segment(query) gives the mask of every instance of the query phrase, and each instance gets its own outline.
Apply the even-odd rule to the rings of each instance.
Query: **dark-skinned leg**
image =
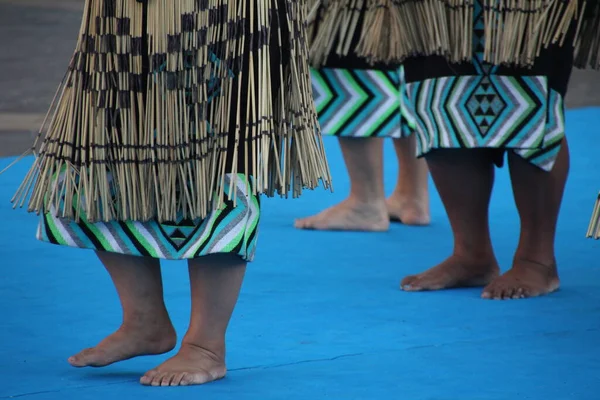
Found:
[[[482,298],[503,299],[534,297],[550,293],[559,289],[559,279],[556,264],[554,248],[557,222],[570,164],[567,140],[564,139],[552,170],[548,172],[542,170],[515,154],[509,153],[509,165],[514,196],[521,222],[520,240],[514,258],[512,267],[507,273],[496,279],[483,290]]]
[[[422,273],[404,278],[401,283],[401,289],[408,291],[438,290],[448,288],[463,287],[484,286],[498,276],[499,268],[492,247],[489,230],[488,211],[494,179],[493,153],[486,149],[445,149],[432,151],[427,157],[428,166],[447,213],[452,228],[454,240],[454,250],[450,257],[438,265]]]

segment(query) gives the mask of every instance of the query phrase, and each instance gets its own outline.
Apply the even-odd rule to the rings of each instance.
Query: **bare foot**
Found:
[[[383,201],[379,204],[360,203],[350,199],[344,201],[313,216],[296,220],[294,226],[298,229],[329,230],[356,231],[369,231],[374,232],[387,231],[389,228],[389,219],[385,205]]]
[[[482,298],[499,300],[510,299],[519,299],[535,297],[551,293],[559,289],[560,283],[558,274],[556,264],[548,265],[543,265],[533,261],[521,259],[515,259],[512,269],[494,280],[483,290]]]
[[[169,320],[167,325],[160,326],[155,329],[148,329],[148,327],[130,328],[123,326],[100,342],[96,347],[85,349],[79,353],[69,358],[68,361],[73,367],[103,367],[119,361],[123,361],[137,356],[162,354],[170,351],[175,347],[177,340],[176,333]]]
[[[425,226],[430,224],[430,216],[428,200],[424,200],[422,201],[416,198],[402,197],[394,194],[386,200],[386,203],[389,219],[394,222],[399,222],[406,225]]]
[[[418,291],[437,290],[462,287],[475,287],[484,286],[490,282],[499,275],[499,268],[495,259],[475,262],[467,262],[461,259],[457,256],[453,255],[438,265],[420,274],[406,277],[401,282],[401,289],[405,291]]]
[[[140,384],[154,386],[177,386],[198,385],[207,383],[224,378],[227,372],[224,357],[202,347],[184,342],[177,354],[156,368],[147,372],[140,380]]]

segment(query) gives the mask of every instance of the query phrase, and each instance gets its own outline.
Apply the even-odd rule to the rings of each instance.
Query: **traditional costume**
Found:
[[[18,205],[27,204],[28,210],[42,215],[37,238],[54,244],[166,259],[188,259],[216,253],[233,253],[248,261],[254,257],[260,211],[259,195],[299,196],[303,188],[329,187],[330,177],[312,98],[305,27],[307,6],[300,0],[87,0],[77,47],[55,101],[34,148],[35,162],[13,201]]]
[[[579,0],[313,0],[310,14],[311,66],[318,68],[349,54],[354,54],[371,65],[402,63],[404,72],[400,77],[400,98],[404,100],[403,112],[417,139],[417,155],[422,156],[436,149],[463,148],[497,148],[496,164],[502,165],[504,152],[511,151],[544,170],[552,169],[565,133],[564,99],[573,67],[600,69],[600,2]]]
[[[381,62],[373,64],[358,56],[355,50],[359,47],[360,37],[356,34],[342,37],[342,31],[337,39],[325,41],[323,33],[328,28],[323,26],[324,20],[320,18],[312,19],[309,28],[309,39],[311,39],[311,72],[315,102],[322,133],[325,136],[364,138],[400,138],[412,133],[404,114],[401,99],[401,87],[402,66],[396,62]],[[355,4],[355,31],[359,33],[363,28],[368,8],[365,2]],[[322,53],[327,47],[340,45],[345,39],[347,48],[345,51],[329,53],[327,57],[320,59],[317,53]],[[322,17],[322,9],[316,13]]]

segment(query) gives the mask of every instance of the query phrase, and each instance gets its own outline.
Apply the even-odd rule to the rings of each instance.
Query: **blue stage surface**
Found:
[[[13,211],[9,200],[31,163],[31,158],[22,161],[0,177],[0,252],[3,277],[0,281],[0,308],[3,312],[0,333],[0,399],[161,399],[352,400],[515,400],[597,400],[600,393],[600,242],[584,239],[594,200],[600,189],[600,108],[567,111],[572,166],[559,225],[557,251],[562,287],[557,294],[537,299],[514,301],[481,301],[479,289],[407,294],[398,290],[400,278],[433,265],[448,256],[453,244],[449,225],[437,193],[432,186],[432,226],[413,228],[395,224],[387,233],[342,233],[298,231],[293,228],[293,218],[310,215],[345,198],[349,184],[335,139],[326,139],[336,192],[332,195],[322,190],[310,192],[298,200],[265,199],[257,259],[251,264],[228,334],[228,376],[224,380],[203,386],[179,388],[150,388],[139,385],[139,377],[169,356],[143,357],[100,369],[74,369],[66,363],[67,356],[94,344],[118,327],[121,319],[119,303],[108,276],[92,252],[44,244],[35,240],[37,217],[22,210]],[[518,237],[519,225],[507,171],[499,170],[491,208],[491,226],[496,252],[503,269],[508,269]],[[189,292],[186,263],[166,262],[164,268],[166,302],[180,337],[184,334],[189,316]],[[386,148],[386,184],[390,191],[395,183],[396,163],[390,143]],[[2,168],[12,160],[0,160]]]

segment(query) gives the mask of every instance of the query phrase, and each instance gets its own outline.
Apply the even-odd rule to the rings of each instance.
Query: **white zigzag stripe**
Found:
[[[554,125],[547,127],[544,139],[544,142],[552,142],[561,136],[563,136],[565,132],[565,125],[563,109],[562,104],[562,96],[556,93],[551,93],[549,97],[555,101],[550,102],[549,106],[554,106],[552,111],[555,118]]]
[[[52,206],[47,215],[51,218],[54,224],[57,228],[59,232],[61,237],[68,246],[73,247],[80,247],[80,246],[75,239],[75,235],[71,235],[69,231],[65,225],[61,220],[61,219],[55,216],[56,212],[56,207]]]
[[[496,76],[493,81],[503,92],[509,96],[508,102],[513,108],[511,113],[502,122],[499,129],[489,138],[488,146],[495,147],[502,145],[502,141],[507,134],[515,127],[519,118],[532,112],[536,106],[517,90],[514,90],[515,83],[508,77]],[[533,129],[518,142],[510,145],[513,147],[519,147],[523,148],[532,147],[539,141],[540,137],[544,135],[545,118],[536,121]],[[540,85],[547,94],[547,90],[540,77],[536,77],[535,82],[536,85]]]
[[[467,147],[475,147],[477,144],[475,139],[470,130],[470,125],[466,119],[470,117],[464,113],[462,106],[464,103],[464,96],[466,92],[466,88],[472,83],[472,79],[466,77],[458,80],[459,85],[455,89],[448,99],[448,108],[450,113],[449,117],[452,118],[459,131],[455,133],[462,136],[460,137],[467,142]],[[449,78],[443,78],[439,80],[442,87],[452,84],[454,82]],[[451,134],[448,131],[452,128],[448,127],[444,130],[443,134],[447,136]]]
[[[213,226],[214,221],[217,217],[218,213],[214,212],[208,215],[206,220],[202,223],[206,225],[204,229],[201,233],[199,240],[192,246],[191,245],[185,253],[184,251],[184,258],[192,258],[202,244],[205,243],[211,232],[209,228]],[[226,178],[227,181],[227,175]]]
[[[345,70],[332,69],[332,74],[336,79],[337,87],[344,92],[342,93],[338,93],[344,101],[343,106],[339,108],[329,121],[327,121],[321,129],[325,132],[331,132],[341,119],[345,118],[351,109],[355,107],[356,105],[361,103],[360,93],[357,91],[349,84],[344,84],[347,80],[343,73]]]
[[[443,117],[444,107],[442,94],[447,86],[448,82],[441,81],[436,85],[431,108],[432,113],[435,123],[438,128],[442,128],[442,130],[439,134],[439,146],[444,147],[450,147],[452,144],[451,136],[449,132],[451,128],[445,125],[447,125]]]
[[[248,221],[249,214],[248,209],[249,209],[248,205],[249,201],[246,182],[236,178],[236,195],[238,207],[243,206],[246,211],[236,219],[232,221],[219,232],[215,232],[219,235],[219,239],[209,248],[207,248],[208,253],[217,253],[222,251],[223,249],[231,244],[240,231],[245,231],[245,227]]]
[[[162,250],[161,246],[159,244],[155,239],[152,234],[148,231],[143,223],[136,221],[132,223],[142,236],[150,243],[152,248],[156,251],[158,258],[166,258],[166,256]]]
[[[430,110],[429,104],[427,102],[427,96],[421,96],[420,100],[418,104],[416,104],[417,112],[423,116],[422,120],[426,123],[426,130],[423,134],[427,135],[429,131],[431,138],[433,138],[436,131],[435,127],[432,125],[430,120],[427,116]],[[422,93],[426,93],[430,90],[430,86],[434,84],[434,81],[430,80],[422,82]],[[431,147],[434,143],[429,142],[429,144]]]
[[[208,253],[216,253],[218,252],[228,245],[239,229],[244,229],[244,224],[248,218],[248,212],[240,220],[234,221],[223,230],[224,233],[214,245],[207,249]],[[204,230],[201,233],[200,239],[184,253],[184,258],[192,258],[200,246],[207,240],[211,233],[211,229],[219,213],[210,213],[208,217],[209,219],[204,222],[205,226]],[[247,207],[250,202],[248,199],[250,195],[248,191],[248,185],[244,179],[235,179],[236,183],[236,191],[235,195],[237,198],[238,204],[243,204]],[[225,176],[225,185],[227,186],[231,184],[232,178],[230,173]],[[254,213],[259,213],[256,209]]]
[[[122,253],[123,251],[117,240],[114,236],[109,230],[106,224],[99,223],[101,224],[95,224],[96,228],[102,233],[106,240],[110,243],[110,247],[116,252]]]
[[[367,119],[362,122],[356,132],[355,136],[360,137],[367,136],[368,132],[372,126],[376,124],[379,119],[391,109],[396,108],[396,113],[400,113],[400,87],[393,91],[381,80],[388,79],[387,76],[381,77],[381,75],[375,71],[369,70],[364,74],[363,72],[363,77],[366,75],[369,81],[364,83],[369,84],[370,91],[380,94],[377,97],[383,96],[383,101],[378,104],[375,110]],[[398,136],[400,133],[400,125],[398,125]]]

